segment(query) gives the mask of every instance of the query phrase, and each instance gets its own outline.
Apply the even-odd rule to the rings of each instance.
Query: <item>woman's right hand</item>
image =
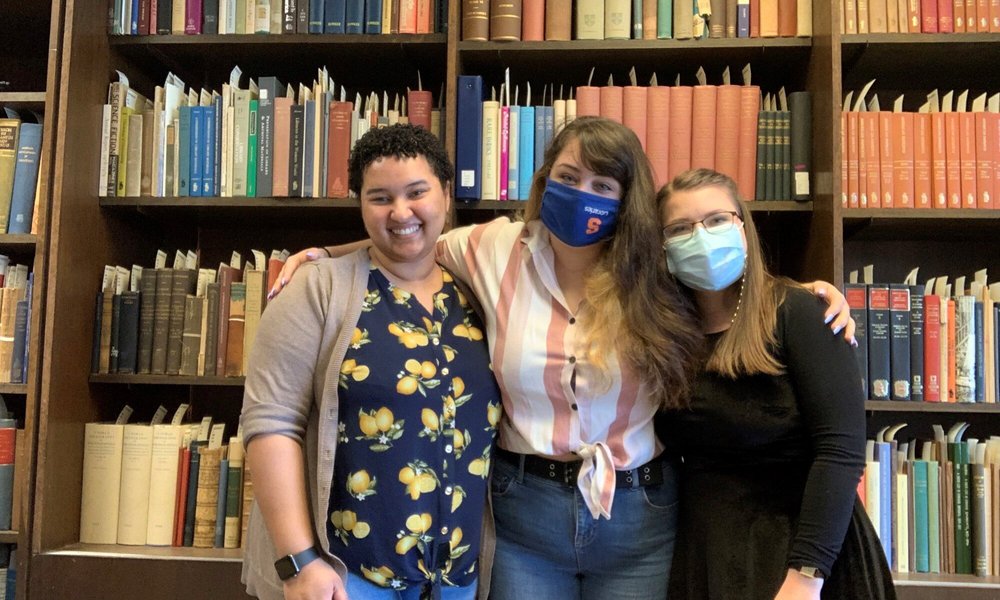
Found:
[[[322,559],[317,559],[304,566],[298,575],[284,582],[283,588],[285,600],[349,600],[344,582],[332,566],[326,561]]]
[[[278,295],[283,288],[291,279],[296,270],[303,264],[321,258],[329,257],[329,252],[323,248],[317,247],[312,247],[298,252],[287,259],[278,274],[273,287],[268,291],[268,301]]]

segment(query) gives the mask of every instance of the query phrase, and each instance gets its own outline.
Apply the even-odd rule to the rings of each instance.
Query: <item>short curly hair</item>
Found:
[[[424,157],[443,187],[454,179],[454,169],[440,141],[430,132],[424,128],[409,124],[398,124],[392,126],[369,130],[355,144],[349,158],[348,183],[350,191],[354,194],[360,196],[365,170],[374,162],[383,157],[408,158]]]

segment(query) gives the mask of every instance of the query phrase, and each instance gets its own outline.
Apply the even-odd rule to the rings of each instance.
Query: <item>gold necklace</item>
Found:
[[[733,325],[738,314],[740,309],[744,290],[746,282],[746,273],[742,278],[740,290],[737,305],[730,322],[730,327]]]

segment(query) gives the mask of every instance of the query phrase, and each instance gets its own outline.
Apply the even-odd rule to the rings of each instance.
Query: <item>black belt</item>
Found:
[[[548,480],[558,482],[571,487],[576,487],[577,479],[583,461],[564,462],[533,455],[515,453],[496,447],[495,452],[496,457],[520,469],[523,461],[523,472]],[[662,457],[658,457],[637,468],[624,471],[616,471],[616,483],[618,488],[633,488],[663,484]]]

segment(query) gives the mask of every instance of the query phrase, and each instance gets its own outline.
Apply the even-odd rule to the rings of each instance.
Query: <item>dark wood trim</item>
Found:
[[[28,250],[33,250],[37,245],[39,237],[33,234],[0,234],[0,248],[14,249],[23,251]]]
[[[277,198],[217,197],[168,197],[164,198],[154,197],[105,197],[98,200],[101,208],[112,209],[126,208],[130,209],[153,208],[159,209],[174,208],[228,208],[251,209],[258,208],[307,209],[325,209],[356,208],[361,206],[356,198]]]
[[[865,402],[866,410],[877,412],[909,412],[932,413],[992,413],[1000,415],[1000,404],[972,403],[926,402],[904,402],[869,400]]]
[[[153,385],[211,386],[221,386],[238,387],[243,386],[245,377],[237,377],[198,376],[152,375],[101,374],[92,374],[89,379],[91,383],[106,384]]]
[[[384,35],[347,34],[333,35],[299,34],[266,35],[256,34],[228,34],[226,35],[160,35],[138,36],[108,36],[109,46],[116,47],[138,46],[142,47],[157,46],[180,46],[227,45],[244,47],[249,46],[276,46],[299,45],[319,46],[384,45],[402,45],[421,44],[446,46],[447,36],[443,34],[428,34],[412,35],[406,34]]]
[[[894,220],[970,220],[974,221],[983,220],[995,220],[1000,219],[1000,209],[920,209],[910,208],[870,209],[848,208],[842,210],[843,219],[847,222],[861,220],[877,219]]]

